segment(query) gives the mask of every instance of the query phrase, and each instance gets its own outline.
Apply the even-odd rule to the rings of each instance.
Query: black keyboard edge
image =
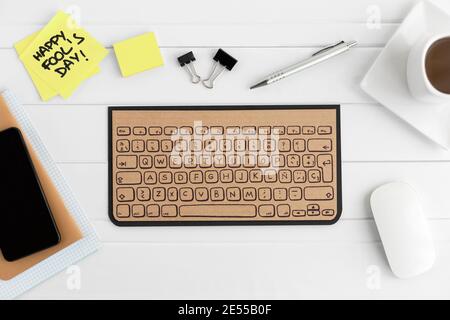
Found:
[[[341,137],[340,104],[320,105],[275,105],[216,105],[194,106],[109,106],[108,109],[108,204],[108,214],[111,221],[114,225],[121,227],[166,226],[210,226],[265,225],[333,225],[339,220],[342,214],[342,179],[341,146]],[[338,166],[337,171],[337,211],[334,220],[300,221],[235,221],[237,220],[229,221],[120,221],[114,218],[113,210],[112,157],[112,118],[113,112],[122,110],[131,111],[160,110],[178,110],[182,111],[187,110],[212,110],[280,110],[305,109],[332,109],[336,110],[336,134],[337,148],[336,153]]]

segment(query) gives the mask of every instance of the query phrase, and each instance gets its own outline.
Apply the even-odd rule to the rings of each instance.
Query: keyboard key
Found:
[[[285,127],[283,126],[274,126],[272,130],[272,134],[277,135],[284,135],[285,133]]]
[[[292,171],[283,169],[281,170],[279,170],[278,173],[279,178],[277,179],[282,183],[291,183],[292,181]]]
[[[320,215],[320,209],[319,205],[315,204],[311,204],[307,206],[307,215],[310,216],[316,216]]]
[[[203,182],[203,172],[199,170],[194,170],[189,173],[189,179],[191,183],[195,184],[199,184]]]
[[[262,173],[260,169],[254,169],[256,170],[251,170],[249,174],[249,178],[250,182],[262,182],[263,178],[263,177]]]
[[[245,135],[255,135],[256,133],[256,127],[254,126],[244,126],[242,129],[242,133]]]
[[[257,166],[262,168],[266,168],[270,166],[270,157],[266,155],[258,155],[257,160]]]
[[[184,157],[184,166],[187,168],[193,168],[197,167],[197,157],[193,155],[189,155]]]
[[[120,136],[127,136],[131,134],[131,128],[129,127],[118,127],[117,130],[117,135]]]
[[[213,166],[216,168],[224,168],[226,165],[226,159],[224,155],[218,154],[219,155],[214,155],[213,160]]]
[[[140,168],[145,169],[151,168],[152,166],[152,156],[139,156],[139,164]]]
[[[116,151],[119,152],[129,152],[130,150],[130,142],[129,140],[121,139],[119,140],[117,140],[116,147]]]
[[[300,126],[288,126],[287,130],[287,134],[290,135],[296,135],[300,134]]]
[[[283,201],[287,200],[287,189],[283,188],[275,188],[273,191],[273,197],[275,201]]]
[[[271,157],[271,161],[272,167],[279,168],[280,168],[285,166],[285,157],[286,156],[282,155],[277,154],[279,155],[274,155]]]
[[[172,172],[168,171],[163,171],[159,173],[159,182],[162,184],[168,184],[172,183]]]
[[[124,171],[122,172],[117,172],[116,177],[116,181],[118,185],[132,185],[141,184],[142,180],[142,176],[140,172],[136,171]]]
[[[319,135],[324,135],[331,134],[332,132],[332,127],[330,126],[319,126],[317,131]]]
[[[165,155],[156,155],[154,158],[154,164],[155,168],[167,168],[167,156]]]
[[[294,201],[299,200],[301,200],[302,196],[302,191],[300,187],[292,187],[290,188],[289,189],[289,199]]]
[[[239,155],[231,155],[229,156],[228,157],[228,166],[232,168],[237,168],[241,166],[241,162],[240,157]]]
[[[214,126],[210,128],[210,134],[213,135],[223,135],[224,133],[224,128],[219,126]]]
[[[166,152],[171,152],[173,147],[173,142],[170,140],[162,140],[161,143],[161,151]]]
[[[176,135],[178,131],[178,128],[173,126],[169,126],[164,128],[164,134],[169,136]]]
[[[333,181],[333,167],[332,156],[329,154],[322,154],[317,156],[317,166],[322,169],[322,171],[323,181],[328,183]]]
[[[226,134],[229,135],[239,135],[240,133],[240,127],[236,126],[230,126],[232,127],[227,127],[226,130]]]
[[[326,209],[322,210],[322,215],[325,216],[333,216],[334,214],[334,210],[332,209]]]
[[[145,210],[144,205],[133,205],[132,209],[132,213],[133,217],[144,217],[145,215]]]
[[[182,159],[180,156],[171,156],[173,155],[169,156],[169,167],[173,169],[180,168],[182,167],[183,160]]]
[[[308,181],[311,183],[317,183],[321,182],[321,173],[320,171],[316,169],[313,169],[308,171]]]
[[[193,189],[189,188],[180,188],[180,200],[183,201],[191,201],[195,198],[194,197]]]
[[[193,133],[193,128],[189,126],[184,126],[179,129],[179,133],[182,135],[192,135]]]
[[[167,193],[167,197],[169,201],[177,201],[178,199],[178,189],[174,187],[170,187],[172,188],[168,188]]]
[[[204,135],[208,134],[209,130],[208,127],[204,126],[198,126],[196,127],[195,128],[195,133],[198,135]]]
[[[147,209],[147,216],[150,217],[158,217],[160,214],[159,205],[148,205],[146,209]]]
[[[145,144],[144,140],[133,140],[132,143],[132,151],[135,152],[144,152],[145,150]]]
[[[256,189],[254,188],[244,188],[242,194],[243,192],[243,199],[246,201],[252,201],[256,200]]]
[[[271,189],[269,188],[259,188],[258,191],[258,196],[259,200],[263,201],[267,201],[271,200]]]
[[[125,187],[127,188],[117,188],[116,195],[117,198],[119,202],[129,202],[134,201],[135,197],[134,193],[134,189],[130,187]]]
[[[174,182],[177,184],[186,184],[188,181],[188,174],[185,172],[175,172],[174,175]]]
[[[332,147],[332,143],[331,139],[311,139],[309,140],[308,141],[308,150],[311,152],[327,152],[331,151]]]
[[[217,183],[219,179],[219,176],[217,171],[209,170],[211,171],[206,171],[205,175],[205,179],[206,183]]]
[[[248,150],[251,151],[259,151],[260,147],[260,140],[254,139],[250,139],[248,142]]]
[[[256,158],[255,156],[250,154],[251,155],[245,154],[243,158],[243,166],[246,168],[252,168],[256,166]]]
[[[303,167],[308,168],[315,167],[316,162],[315,161],[315,156],[311,154],[305,154],[307,155],[303,155],[302,159]]]
[[[264,172],[264,181],[268,183],[273,183],[277,181],[277,171],[272,169],[269,169]]]
[[[136,192],[137,194],[137,199],[140,201],[149,201],[150,199],[151,194],[150,193],[150,189],[146,187],[139,187]]]
[[[212,158],[210,155],[200,155],[198,159],[200,168],[208,168],[212,167],[212,163],[213,159]]]
[[[126,218],[130,217],[130,206],[128,205],[124,205],[122,204],[117,206],[116,215],[119,218]]]
[[[146,129],[145,127],[134,127],[133,130],[133,134],[136,135],[141,136],[146,135],[147,130]]]
[[[218,205],[184,205],[180,206],[180,216],[183,217],[256,217],[256,207],[253,205]]]
[[[315,134],[315,127],[313,126],[303,126],[302,130],[302,134],[307,135],[311,135]]]
[[[227,188],[226,191],[226,197],[228,201],[237,201],[241,200],[241,196],[240,193],[241,189],[236,187],[231,187],[233,188]]]
[[[152,171],[147,171],[145,172],[144,173],[144,183],[148,185],[152,185],[157,183],[157,176],[156,172]]]
[[[246,141],[242,139],[236,139],[234,142],[234,146],[235,146],[234,150],[237,151],[245,151],[246,149]]]
[[[147,151],[151,152],[155,152],[159,151],[159,141],[157,140],[147,140]]]
[[[270,135],[271,133],[271,127],[269,126],[263,126],[258,128],[258,134],[261,135]]]
[[[207,152],[215,152],[217,149],[217,141],[213,139],[208,139],[204,141],[204,150]]]
[[[136,169],[137,167],[137,156],[135,155],[119,155],[118,157],[117,155],[116,164],[118,169]]]
[[[233,180],[233,171],[228,169],[224,170],[221,170],[220,173],[220,181],[223,183],[231,183]]]
[[[152,136],[157,136],[162,135],[162,128],[160,127],[149,127],[148,130],[148,134]]]
[[[332,200],[334,197],[334,191],[332,187],[326,186],[324,187],[305,187],[304,190],[304,194],[305,200]]]
[[[195,191],[195,199],[198,201],[207,201],[209,199],[208,194],[208,189],[206,188],[196,188]]]
[[[280,217],[289,217],[290,215],[290,206],[287,204],[277,205],[277,215]]]
[[[287,152],[291,150],[291,140],[287,139],[280,139],[278,145],[278,151],[283,152]]]
[[[304,170],[295,170],[293,174],[293,179],[295,183],[302,183],[306,182],[306,171]]]
[[[166,194],[165,189],[160,187],[157,187],[153,189],[153,200],[156,201],[164,201],[166,198]]]
[[[245,170],[237,170],[235,173],[235,182],[240,183],[246,183],[248,180],[248,172]]]
[[[293,208],[292,213],[292,215],[295,217],[302,217],[306,216],[306,210],[301,210],[303,209],[297,210],[299,209],[294,210]]]
[[[164,217],[176,217],[177,215],[177,207],[174,205],[163,205],[161,208],[161,216]]]
[[[274,139],[266,139],[264,140],[263,141],[263,150],[267,152],[270,152],[275,151],[276,147],[276,143]]]
[[[222,188],[212,188],[210,192],[211,200],[214,201],[223,201],[225,197],[224,196],[224,189]]]
[[[258,209],[258,212],[261,217],[273,217],[275,214],[275,209],[274,205],[260,205]]]
[[[305,151],[305,140],[303,139],[294,139],[293,142],[293,150],[296,152],[301,152]]]
[[[287,156],[287,166],[290,167],[299,167],[300,165],[300,159],[299,155],[293,154],[291,154]]]

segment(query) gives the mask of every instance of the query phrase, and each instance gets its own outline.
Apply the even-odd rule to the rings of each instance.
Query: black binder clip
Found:
[[[202,81],[203,85],[211,90],[214,86],[214,82],[219,75],[226,69],[231,71],[237,62],[237,60],[221,49],[219,49],[213,58],[215,62],[211,73],[208,78]]]
[[[192,51],[189,52],[177,58],[180,65],[180,66],[185,68],[190,76],[191,76],[191,82],[196,84],[196,83],[200,82],[201,78],[200,77],[197,73],[195,69],[194,64],[193,62],[196,60]]]

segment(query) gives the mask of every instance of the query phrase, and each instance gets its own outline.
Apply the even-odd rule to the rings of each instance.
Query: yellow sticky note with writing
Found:
[[[38,76],[32,70],[28,70],[31,78],[40,96],[43,101],[47,101],[52,98],[58,95],[58,92],[50,87]],[[99,66],[95,66],[93,70],[87,73],[84,77],[80,82],[61,89],[59,93],[64,99],[70,97],[75,90],[80,84],[84,80],[94,75],[100,71]],[[19,56],[20,56],[33,41],[39,33],[41,31],[37,31],[23,39],[15,44],[15,49]]]
[[[93,71],[109,52],[84,29],[79,27],[73,19],[66,13],[59,11],[32,41],[26,49],[20,54],[20,58],[28,70],[36,75],[55,91],[60,92],[65,88],[74,88],[85,78],[88,73]]]
[[[122,74],[125,77],[150,69],[155,67],[162,66],[164,63],[154,32],[149,32],[117,43],[113,45],[115,54]]]

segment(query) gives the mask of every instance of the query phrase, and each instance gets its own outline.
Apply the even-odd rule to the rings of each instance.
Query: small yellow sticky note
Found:
[[[122,75],[125,77],[150,69],[156,67],[162,66],[164,63],[154,32],[149,32],[117,43],[113,45],[116,56]]]
[[[73,19],[66,13],[59,11],[32,41],[29,45],[20,55],[22,61],[31,75],[32,72],[48,85],[52,89],[59,93],[65,89],[69,90],[78,86],[80,82],[84,80],[88,74],[94,70],[104,58],[107,55],[108,51],[84,29],[79,27]]]
[[[40,96],[43,101],[47,101],[52,98],[59,94],[58,92],[50,87],[33,71],[29,69],[29,74]],[[80,82],[61,89],[59,93],[62,97],[66,99],[72,95],[72,94],[80,84],[83,81],[99,72],[100,70],[99,66],[95,66],[93,70],[86,74]],[[40,31],[38,31],[23,39],[15,44],[15,49],[19,56],[20,56],[33,41],[36,38]]]

